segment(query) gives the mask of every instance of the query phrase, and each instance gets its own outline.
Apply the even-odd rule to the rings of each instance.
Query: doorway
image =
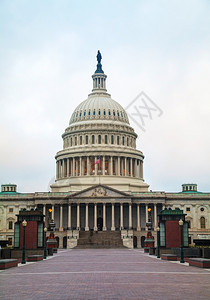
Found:
[[[97,225],[98,231],[102,231],[103,227],[103,218],[102,217],[98,217],[97,220]]]

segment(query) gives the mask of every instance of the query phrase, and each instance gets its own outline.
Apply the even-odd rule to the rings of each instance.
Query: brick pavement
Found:
[[[23,266],[10,269],[0,272],[0,299],[9,300],[42,300],[48,299],[52,300],[57,299],[61,300],[78,299],[139,299],[143,300],[160,299],[177,299],[210,299],[210,270],[191,267],[182,264],[159,260],[154,257],[144,254],[142,250],[116,249],[85,249],[83,250],[61,250],[51,258],[44,261],[27,264]]]

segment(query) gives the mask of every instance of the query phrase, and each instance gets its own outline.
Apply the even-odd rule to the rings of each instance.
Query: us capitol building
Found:
[[[149,185],[144,181],[143,170],[144,154],[136,148],[136,141],[137,135],[129,123],[128,115],[121,105],[110,97],[106,89],[106,81],[107,77],[102,69],[101,55],[98,50],[97,59],[97,69],[92,76],[93,82],[93,88],[87,99],[78,105],[71,116],[69,124],[62,135],[63,141],[63,149],[56,154],[56,180],[51,186],[51,192],[37,193],[18,193],[16,184],[2,184],[0,195],[0,239],[9,239],[11,244],[14,244],[14,224],[16,220],[16,215],[22,209],[36,209],[43,210],[47,227],[52,218],[55,223],[55,233],[60,248],[72,248],[87,244],[91,241],[97,245],[110,246],[116,246],[120,244],[130,248],[135,247],[142,248],[147,230],[146,224],[148,220],[148,208],[151,208],[151,214],[153,234],[155,237],[158,224],[158,215],[162,209],[182,209],[186,216],[189,226],[189,243],[193,244],[193,239],[210,235],[210,193],[197,192],[197,184],[183,184],[181,191],[176,193],[156,192],[148,191]],[[112,244],[114,240],[116,244]]]

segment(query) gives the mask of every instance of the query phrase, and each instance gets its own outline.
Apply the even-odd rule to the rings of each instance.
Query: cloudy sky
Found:
[[[153,108],[143,120],[144,124],[139,116],[133,116],[131,123],[138,135],[137,147],[145,154],[144,169],[144,177],[152,190],[171,191],[181,191],[181,183],[197,183],[199,191],[210,191],[210,17],[210,0],[184,0],[168,1],[160,0],[102,1],[38,0],[34,1],[20,0],[0,0],[0,108],[1,112],[0,123],[1,142],[0,147],[0,184],[9,183],[17,183],[19,192],[48,191],[50,182],[55,175],[55,153],[62,149],[62,134],[67,126],[74,108],[87,97],[92,88],[92,75],[96,68],[96,53],[99,48],[103,57],[102,62],[104,71],[107,75],[107,88],[114,99],[131,112],[137,105],[136,98],[142,91],[149,97],[144,99],[149,107]],[[141,114],[145,115],[145,109],[141,108]]]

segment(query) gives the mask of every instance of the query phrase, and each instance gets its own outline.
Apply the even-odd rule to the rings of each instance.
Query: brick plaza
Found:
[[[163,261],[147,254],[144,254],[142,250],[116,249],[88,249],[80,250],[59,250],[59,252],[47,260],[34,263],[28,263],[19,267],[13,268],[0,272],[0,299],[8,300],[32,300],[57,299],[61,300],[74,299],[139,299],[143,300],[156,299],[209,299],[210,291],[210,270],[190,267],[186,264],[180,264],[176,262]]]

